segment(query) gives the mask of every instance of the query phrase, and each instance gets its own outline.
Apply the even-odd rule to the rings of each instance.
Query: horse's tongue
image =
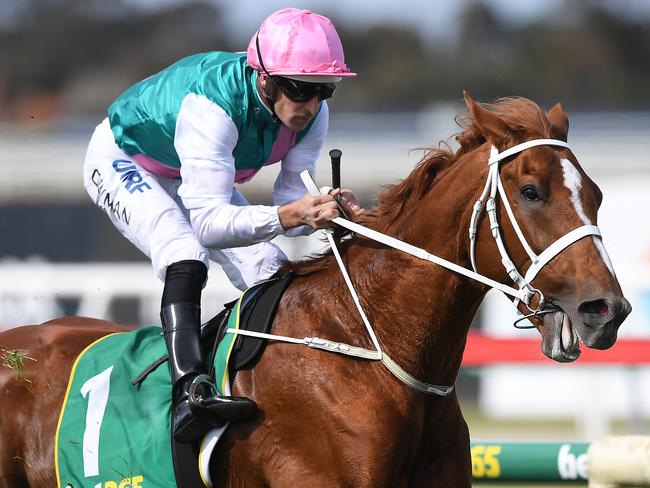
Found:
[[[559,310],[555,312],[545,314],[543,320],[545,331],[545,338],[542,344],[542,348],[546,355],[555,359],[560,356],[563,346],[561,336],[563,331],[564,313]]]
[[[562,334],[560,337],[562,341],[562,349],[567,350],[571,349],[573,345],[573,327],[571,327],[571,323],[567,314],[562,313]]]
[[[555,312],[544,315],[544,326],[546,330],[544,345],[545,352],[550,352],[553,359],[560,361],[571,361],[577,358],[579,354],[579,341],[577,333],[572,325],[569,317],[563,311],[559,310]]]
[[[543,322],[548,334],[549,334],[553,337],[557,337],[564,332],[563,327],[565,315],[562,311],[558,310],[558,311],[552,313],[548,313],[544,315]]]
[[[572,326],[569,318],[567,314],[562,313],[563,317],[562,326],[561,336],[562,346],[564,350],[570,350],[574,347],[577,340],[577,335]]]

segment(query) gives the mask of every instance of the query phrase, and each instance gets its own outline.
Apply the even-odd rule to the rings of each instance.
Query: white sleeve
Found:
[[[314,179],[316,162],[328,132],[329,114],[327,103],[323,100],[320,110],[308,132],[299,143],[292,147],[282,161],[280,172],[275,182],[273,192],[273,203],[279,206],[296,201],[302,198],[308,192],[299,174],[304,170],[308,170],[310,174]],[[303,226],[286,231],[284,235],[291,236],[304,235],[313,233],[314,229],[308,226]]]
[[[239,206],[232,204],[235,170],[233,153],[238,137],[237,129],[233,121],[223,109],[205,97],[191,93],[183,99],[177,120],[174,145],[181,161],[181,183],[178,193],[190,214],[190,222],[199,242],[207,248],[226,248],[244,246],[268,240],[285,232],[280,223],[276,206],[249,205]]]

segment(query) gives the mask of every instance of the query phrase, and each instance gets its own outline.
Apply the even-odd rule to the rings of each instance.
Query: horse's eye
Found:
[[[535,187],[531,185],[525,185],[521,190],[521,194],[526,200],[531,201],[539,201],[540,199],[539,193]]]

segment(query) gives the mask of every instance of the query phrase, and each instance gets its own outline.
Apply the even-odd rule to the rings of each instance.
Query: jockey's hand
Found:
[[[358,200],[351,190],[347,189],[341,189],[337,188],[330,191],[329,194],[336,198],[352,221],[356,222],[361,216],[365,214],[365,210],[360,205]]]
[[[315,229],[319,229],[328,228],[332,226],[330,221],[339,216],[338,208],[335,200],[332,195],[323,195],[313,196],[307,193],[304,197],[297,201],[279,207],[278,213],[282,227],[286,230],[304,225],[308,225]]]

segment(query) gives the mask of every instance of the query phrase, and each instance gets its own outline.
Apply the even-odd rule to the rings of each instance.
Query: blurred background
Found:
[[[157,324],[161,287],[145,258],[115,230],[84,192],[80,169],[93,128],[105,117],[108,104],[126,88],[188,54],[211,50],[243,51],[260,22],[274,10],[287,6],[308,8],[332,18],[342,39],[348,64],[360,76],[343,82],[330,104],[331,130],[319,163],[318,184],[329,183],[327,150],[336,147],[343,150],[342,182],[360,195],[365,205],[371,207],[382,185],[404,178],[423,155],[423,149],[445,141],[454,146],[455,116],[463,113],[462,90],[467,89],[478,101],[489,102],[504,96],[526,96],[546,109],[561,101],[572,122],[568,140],[579,160],[606,195],[598,218],[604,239],[633,312],[621,329],[620,338],[634,340],[650,339],[650,227],[647,216],[647,196],[650,189],[650,2],[643,0],[519,0],[293,1],[214,0],[210,1],[158,0],[0,0],[0,229],[0,328],[40,322],[65,314],[86,315],[142,325]],[[590,440],[608,432],[647,433],[650,414],[650,374],[647,366],[650,350],[619,363],[558,365],[542,360],[533,364],[492,364],[464,369],[458,384],[473,438],[558,438]],[[499,297],[488,296],[473,330],[491,337],[536,339],[536,333],[512,329],[513,309]],[[204,319],[238,294],[218,269],[213,269],[205,294]],[[268,203],[276,169],[270,167],[241,189],[252,203]],[[306,239],[278,240],[291,257],[303,256],[324,246],[317,235]]]

